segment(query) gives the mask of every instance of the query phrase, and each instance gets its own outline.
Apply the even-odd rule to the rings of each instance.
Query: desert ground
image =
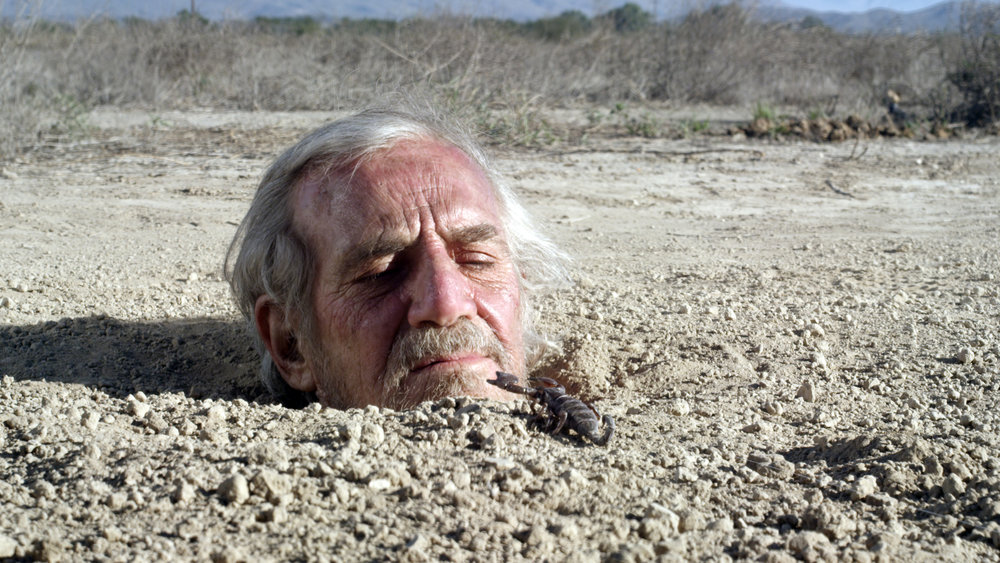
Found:
[[[272,403],[256,384],[256,357],[222,276],[222,258],[265,167],[282,148],[336,114],[193,111],[152,114],[98,109],[90,115],[88,136],[54,140],[0,170],[0,560],[155,560],[644,561],[648,560],[877,561],[1000,560],[1000,139],[972,132],[949,140],[878,139],[829,144],[711,133],[666,140],[593,134],[541,149],[494,149],[494,157],[534,215],[573,258],[573,284],[540,299],[541,327],[563,347],[543,368],[617,420],[617,432],[607,446],[593,445],[572,434],[549,435],[533,421],[531,403],[444,399],[409,411],[290,409]],[[585,115],[566,111],[552,118],[585,124]]]

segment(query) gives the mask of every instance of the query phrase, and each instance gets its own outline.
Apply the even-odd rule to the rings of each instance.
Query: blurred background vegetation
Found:
[[[86,133],[86,114],[97,105],[158,111],[194,108],[254,110],[341,110],[365,105],[383,92],[402,91],[428,96],[475,121],[497,143],[536,144],[557,139],[542,117],[545,111],[561,108],[591,108],[592,120],[619,119],[629,134],[648,135],[651,125],[642,108],[696,104],[747,107],[747,117],[763,106],[789,108],[804,116],[856,114],[874,120],[887,112],[890,90],[903,99],[908,118],[982,128],[1000,120],[1000,7],[995,4],[967,4],[959,32],[860,35],[835,32],[812,17],[793,24],[761,23],[739,4],[719,5],[671,22],[659,22],[635,4],[626,4],[591,18],[576,10],[530,22],[448,16],[394,20],[344,20],[324,22],[308,17],[211,22],[188,10],[161,21],[93,19],[72,24],[55,23],[24,16],[0,22],[0,161],[16,157],[52,136]],[[706,128],[699,121],[683,124],[690,132]]]

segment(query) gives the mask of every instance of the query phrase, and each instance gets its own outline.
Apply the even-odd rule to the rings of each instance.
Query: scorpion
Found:
[[[518,376],[497,370],[495,378],[486,382],[505,390],[529,396],[537,400],[548,411],[539,414],[538,419],[547,419],[546,429],[551,428],[551,433],[556,434],[565,427],[573,430],[598,445],[604,445],[609,441],[615,430],[615,420],[609,415],[601,416],[597,409],[579,399],[566,394],[564,386],[551,378],[539,377],[529,378],[528,382],[536,382],[541,385],[530,387],[525,387],[518,384]],[[598,430],[602,424],[604,429],[602,435]]]

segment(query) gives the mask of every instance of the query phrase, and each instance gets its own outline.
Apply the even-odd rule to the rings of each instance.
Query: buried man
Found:
[[[227,255],[226,273],[239,306],[256,332],[262,359],[261,374],[266,387],[287,405],[301,405],[313,398],[328,406],[347,408],[372,404],[400,409],[440,397],[464,395],[505,399],[512,396],[485,382],[499,370],[523,376],[546,346],[532,329],[531,295],[541,287],[563,280],[563,254],[536,230],[512,191],[504,185],[470,136],[440,117],[393,110],[369,110],[319,128],[280,156],[266,172]]]

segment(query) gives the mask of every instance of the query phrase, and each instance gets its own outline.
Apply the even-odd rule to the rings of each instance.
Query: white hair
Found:
[[[279,373],[256,330],[254,315],[256,300],[264,294],[285,311],[286,318],[298,320],[297,334],[299,341],[312,335],[314,318],[310,298],[313,282],[314,258],[309,247],[293,226],[292,193],[303,175],[319,166],[332,170],[354,167],[403,140],[429,139],[450,144],[465,153],[488,177],[500,207],[512,257],[521,281],[523,331],[526,360],[530,368],[545,352],[549,344],[534,331],[535,312],[531,306],[532,298],[543,288],[561,285],[566,281],[566,255],[538,230],[527,212],[467,131],[438,113],[427,110],[372,108],[317,128],[277,158],[264,174],[249,209],[228,249],[224,269],[239,308],[248,321],[262,359],[260,370],[263,384],[278,399],[288,406],[303,406],[314,398],[290,387]]]

